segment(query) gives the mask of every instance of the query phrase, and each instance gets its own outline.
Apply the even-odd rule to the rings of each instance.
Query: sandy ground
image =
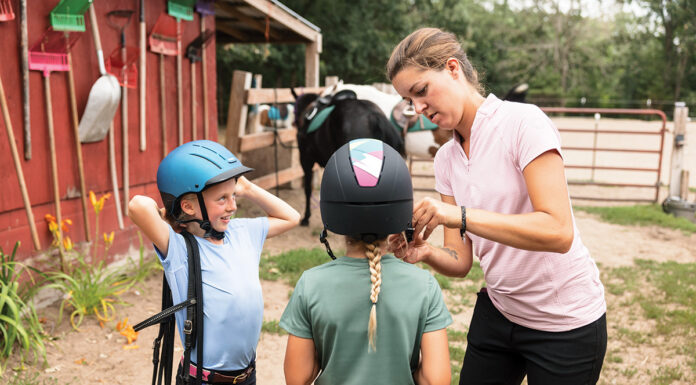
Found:
[[[42,311],[48,331],[56,338],[48,347],[48,367],[44,369],[34,367],[29,370],[41,372],[41,378],[55,378],[57,384],[81,384],[94,383],[117,384],[149,384],[151,377],[152,341],[156,333],[156,328],[150,328],[141,332],[136,343],[138,348],[125,348],[125,338],[114,330],[115,321],[107,323],[102,329],[93,317],[86,319],[79,332],[73,331],[65,321],[55,326],[56,305]],[[621,226],[604,223],[589,214],[578,212],[576,218],[583,239],[601,268],[629,265],[637,258],[665,261],[694,262],[696,253],[696,236],[687,236],[680,232],[655,227],[639,228]],[[156,312],[159,307],[161,278],[153,276],[137,289],[120,297],[123,303],[117,307],[119,319],[127,317],[132,324]],[[258,384],[284,384],[282,365],[287,337],[266,333],[261,336],[258,347]],[[309,227],[298,227],[283,235],[267,240],[264,251],[274,254],[281,251],[301,247],[320,247],[316,234],[319,228],[318,208],[313,216]],[[263,281],[265,308],[264,320],[279,320],[292,288],[281,282]],[[465,307],[455,315],[455,322],[451,327],[465,331],[471,316],[471,308]],[[303,207],[303,196],[298,190],[281,190],[281,197],[297,208]],[[436,232],[433,236],[433,244],[442,243],[442,232]],[[666,366],[672,359],[676,360],[684,358],[664,357],[659,363]],[[256,210],[250,209],[249,214],[254,215]],[[448,298],[449,306],[456,305]],[[175,354],[182,354],[179,346]],[[640,362],[644,356],[640,355],[636,360]],[[418,198],[428,193],[417,193]]]
[[[66,320],[56,326],[57,304],[41,310],[47,330],[55,339],[48,347],[48,366],[44,368],[38,366],[30,367],[28,371],[39,373],[39,378],[48,380],[45,384],[150,384],[152,369],[152,343],[157,331],[153,326],[141,332],[136,343],[137,347],[126,348],[124,337],[114,330],[116,321],[109,322],[102,328],[93,317],[86,318],[79,332],[72,330]],[[576,219],[582,238],[601,268],[631,265],[636,258],[663,261],[694,262],[696,258],[696,235],[687,236],[680,232],[656,227],[639,228],[607,224],[586,213],[576,212]],[[121,296],[122,304],[117,306],[118,319],[128,318],[132,325],[159,311],[161,276],[153,276],[134,290]],[[283,359],[287,337],[266,333],[261,336],[257,350],[258,384],[283,384]],[[272,254],[301,247],[322,247],[317,238],[321,227],[316,192],[313,207],[314,212],[309,227],[298,227],[285,234],[265,241],[264,252]],[[279,320],[292,288],[281,282],[263,281],[265,308],[264,320]],[[643,350],[639,348],[627,352],[623,363],[639,367],[649,365],[684,366],[684,358],[659,352]],[[302,213],[304,205],[303,193],[297,190],[281,190],[281,197]],[[454,329],[466,331],[471,315],[471,307],[464,306],[455,316]],[[601,383],[650,383],[649,378],[634,378],[629,381],[615,381],[613,372],[603,373]],[[626,320],[627,315],[617,314],[609,318],[610,338],[612,329]],[[245,215],[256,216],[260,212],[241,201],[240,206]],[[432,186],[432,179],[422,178],[413,183],[420,187]],[[442,230],[435,232],[432,239],[433,244],[442,244]],[[609,194],[632,194],[613,187]],[[571,126],[579,121],[560,121],[559,125]],[[662,180],[666,180],[667,166],[663,165]],[[418,192],[415,199],[434,193]],[[691,145],[687,154],[689,159],[695,155]],[[420,166],[425,173],[432,172],[426,164]],[[569,155],[567,161],[582,161]],[[571,189],[571,194],[587,192]],[[564,144],[573,139],[564,136]],[[339,239],[333,239],[332,244],[339,245]],[[449,297],[448,306],[456,305]],[[175,355],[180,355],[182,351],[178,346]],[[6,371],[5,378],[11,375],[12,371]],[[585,127],[593,122],[585,120]],[[667,137],[664,143],[672,143]]]

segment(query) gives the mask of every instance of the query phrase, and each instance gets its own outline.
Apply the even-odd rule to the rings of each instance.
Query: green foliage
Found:
[[[294,287],[304,271],[313,267],[331,261],[325,249],[319,248],[308,249],[300,248],[298,249],[290,250],[275,256],[262,258],[260,265],[260,278],[268,280],[276,280],[280,278],[290,285]],[[337,255],[342,255],[341,251],[333,251]]]
[[[85,315],[93,314],[101,321],[108,321],[113,319],[115,315],[115,310],[113,306],[117,296],[128,287],[129,281],[120,269],[109,271],[102,260],[97,265],[86,262],[82,254],[78,254],[74,265],[68,273],[58,272],[48,272],[50,282],[47,286],[60,290],[65,295],[60,307],[59,316],[59,323],[65,307],[68,306],[72,311],[70,315],[70,323],[77,331]]]
[[[288,333],[283,329],[279,326],[279,321],[275,320],[271,320],[273,321],[263,321],[262,328],[262,332],[274,334],[279,335],[287,335]]]
[[[45,336],[34,307],[30,301],[34,293],[33,289],[26,288],[35,286],[36,282],[31,273],[32,269],[16,261],[15,257],[19,242],[17,242],[11,254],[6,255],[0,247],[0,330],[2,334],[0,338],[0,358],[3,362],[0,366],[0,374],[4,371],[4,361],[19,349],[18,354],[22,363],[28,358],[37,362],[40,356],[45,362],[46,356],[44,341]],[[27,284],[21,284],[20,279],[26,271],[29,280]]]
[[[23,372],[21,373],[14,373],[10,376],[9,380],[8,385],[58,385],[58,381],[54,378],[40,380],[40,373],[36,372],[32,373]]]
[[[686,233],[692,233],[696,232],[696,224],[695,224],[684,218],[677,217],[664,213],[659,205],[654,204],[650,205],[619,206],[601,207],[596,207],[576,206],[575,209],[599,215],[605,221],[621,225],[648,226],[652,225],[676,229],[680,230]]]
[[[139,248],[139,258],[137,264],[129,258],[128,260],[129,264],[128,279],[129,280],[126,289],[128,289],[143,282],[147,278],[155,271],[159,271],[163,270],[159,261],[155,255],[151,254],[146,257],[145,254],[145,248],[142,235],[138,230]]]

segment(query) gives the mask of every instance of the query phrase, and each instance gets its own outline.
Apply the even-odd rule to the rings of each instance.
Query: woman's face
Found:
[[[392,83],[398,93],[405,99],[411,101],[417,113],[423,114],[434,123],[443,128],[452,129],[456,127],[462,119],[462,88],[460,82],[463,78],[457,62],[452,59],[455,64],[453,69],[449,62],[444,70],[425,70],[412,65],[404,68],[392,79]]]

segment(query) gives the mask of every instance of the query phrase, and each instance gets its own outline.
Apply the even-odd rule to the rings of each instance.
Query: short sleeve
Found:
[[[426,318],[425,326],[423,332],[425,333],[439,330],[445,328],[453,322],[450,314],[444,302],[441,289],[435,278],[431,275],[429,279],[429,301],[428,312]]]
[[[187,257],[186,241],[182,235],[177,233],[169,225],[169,240],[167,252],[167,255],[162,255],[161,251],[155,247],[154,248],[159,259],[162,264],[163,268],[166,272],[171,272],[177,270],[182,267],[186,267],[188,262]]]
[[[291,334],[298,337],[310,339],[313,338],[311,323],[311,319],[308,308],[306,305],[304,293],[304,287],[305,275],[303,274],[298,281],[294,291],[281,317],[279,324],[279,326]]]
[[[454,196],[450,181],[450,173],[451,162],[449,158],[452,140],[441,147],[436,154],[433,165],[435,180],[435,189],[441,194],[449,196]]]
[[[247,229],[249,238],[251,242],[252,247],[260,253],[267,235],[269,227],[269,222],[267,217],[259,217],[255,218],[244,218],[244,227]]]
[[[515,150],[515,157],[519,170],[523,171],[528,164],[540,155],[550,150],[555,150],[561,155],[561,150],[560,135],[558,130],[549,118],[536,106],[531,106],[534,108],[521,123],[519,128]]]

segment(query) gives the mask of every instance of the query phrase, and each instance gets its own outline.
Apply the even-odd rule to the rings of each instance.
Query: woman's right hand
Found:
[[[413,264],[424,261],[428,252],[429,244],[418,234],[414,234],[414,238],[412,242],[407,242],[403,233],[389,235],[387,239],[388,244],[388,248],[394,255],[394,256],[407,262]]]
[[[414,235],[422,233],[422,239],[426,241],[438,225],[443,225],[449,228],[461,228],[461,207],[429,197],[426,197],[414,205],[413,221],[413,225],[415,229]]]

